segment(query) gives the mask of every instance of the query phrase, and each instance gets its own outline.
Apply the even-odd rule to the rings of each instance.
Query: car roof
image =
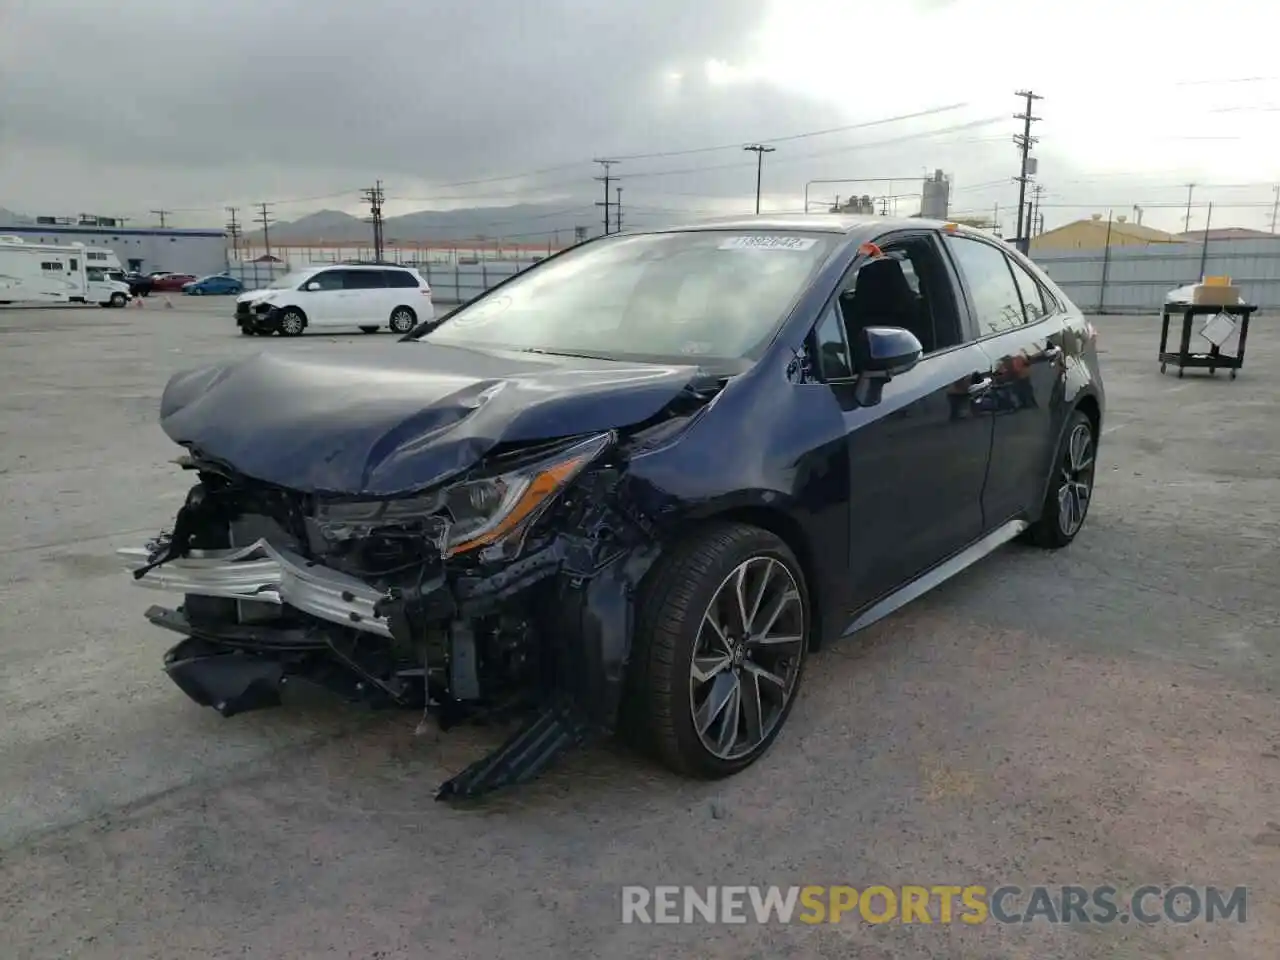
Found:
[[[366,263],[361,264],[342,262],[335,263],[313,264],[303,269],[306,271],[315,271],[336,268],[356,270],[376,270],[397,269],[407,271],[412,271],[414,267],[392,263],[380,263],[376,264]]]
[[[838,234],[850,237],[879,234],[895,229],[941,229],[946,226],[958,232],[973,232],[962,226],[950,225],[943,221],[914,217],[898,217],[844,214],[794,214],[790,215],[764,215],[699,221],[657,229],[654,233],[728,230],[799,231]]]

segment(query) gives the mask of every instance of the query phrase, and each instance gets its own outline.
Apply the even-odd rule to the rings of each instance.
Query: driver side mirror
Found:
[[[317,291],[321,289],[321,285],[318,281],[312,280],[305,284],[303,288],[304,291]]]
[[[879,403],[885,384],[894,377],[907,373],[919,363],[923,354],[922,344],[912,332],[901,327],[879,326],[867,326],[854,331],[850,344],[853,356],[853,365],[858,384],[857,399],[860,405],[869,406]]]

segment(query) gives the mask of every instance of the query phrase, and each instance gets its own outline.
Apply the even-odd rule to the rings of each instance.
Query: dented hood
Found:
[[[268,351],[241,360],[176,374],[167,385],[161,401],[161,426],[170,438],[253,478],[305,492],[392,495],[425,488],[471,466],[499,443],[535,441],[634,425],[656,415],[698,376],[698,368],[521,353],[490,352],[418,342],[399,342],[369,349],[335,344],[304,352]]]

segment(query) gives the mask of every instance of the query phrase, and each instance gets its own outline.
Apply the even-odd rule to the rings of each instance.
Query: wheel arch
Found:
[[[296,312],[302,317],[304,329],[309,326],[309,318],[305,310],[301,306],[291,303],[283,306],[275,307],[273,311],[275,319],[278,321],[284,314],[291,311]]]
[[[1095,436],[1095,445],[1100,434],[1101,428],[1101,407],[1096,396],[1090,392],[1078,397],[1073,409],[1078,410],[1086,415],[1090,420]]]
[[[813,545],[803,527],[790,513],[781,508],[759,504],[734,504],[697,515],[696,526],[684,535],[691,537],[696,529],[714,524],[735,522],[757,527],[775,535],[787,545],[800,565],[808,595],[811,619],[809,649],[814,650],[821,648],[826,626],[825,604],[828,599],[817,566]]]
[[[1048,461],[1045,465],[1043,483],[1037,503],[1036,510],[1043,504],[1053,481],[1055,463],[1058,451],[1075,413],[1080,411],[1089,419],[1094,435],[1094,445],[1096,450],[1101,434],[1102,407],[1098,397],[1091,391],[1084,391],[1077,395],[1062,418],[1055,435]],[[1039,516],[1031,518],[1034,522]]]

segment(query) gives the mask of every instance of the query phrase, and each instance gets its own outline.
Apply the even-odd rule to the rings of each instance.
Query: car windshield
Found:
[[[420,338],[439,343],[611,358],[699,358],[699,362],[750,358],[770,340],[839,238],[823,233],[726,230],[701,230],[620,237],[596,241],[544,262],[452,314]]]

